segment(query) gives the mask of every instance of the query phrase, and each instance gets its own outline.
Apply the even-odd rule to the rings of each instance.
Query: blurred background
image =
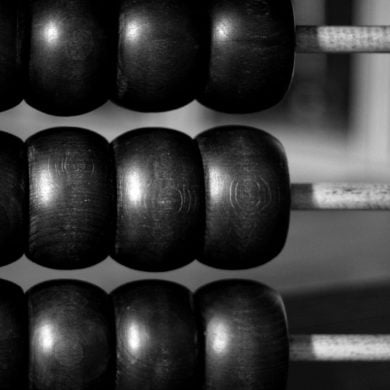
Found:
[[[24,139],[42,129],[62,125],[84,127],[99,132],[110,141],[125,131],[146,126],[161,126],[181,130],[193,136],[210,127],[229,124],[244,124],[264,129],[279,138],[284,145],[288,156],[292,182],[331,181],[390,182],[390,55],[297,55],[295,76],[287,97],[279,106],[259,114],[239,116],[219,114],[206,109],[197,103],[169,113],[146,115],[126,110],[109,103],[94,112],[77,117],[60,118],[42,114],[23,103],[11,110],[0,114],[0,128]],[[0,270],[0,277],[16,282],[26,289],[44,280],[56,278],[77,278],[95,283],[108,291],[124,283],[138,279],[155,278],[177,281],[192,289],[217,279],[236,277],[259,280],[281,291],[285,298],[292,332],[339,332],[382,332],[390,333],[390,282],[390,212],[293,212],[287,245],[280,256],[265,266],[246,271],[234,272],[215,270],[195,262],[182,269],[166,273],[152,274],[130,270],[109,259],[89,269],[74,271],[54,271],[34,264],[24,258]],[[295,0],[296,24],[390,24],[390,2],[386,0]],[[388,389],[390,382],[389,370],[382,365],[370,365],[369,374],[355,365],[340,369],[331,364],[316,368],[320,373],[305,365],[292,365],[289,388],[344,389]]]

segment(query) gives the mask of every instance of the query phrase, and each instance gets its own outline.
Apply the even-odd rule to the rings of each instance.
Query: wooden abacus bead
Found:
[[[114,291],[112,295],[114,305],[117,337],[116,390],[139,389],[167,390],[180,389],[200,389],[197,374],[197,331],[192,306],[192,298],[190,292],[185,288],[174,283],[162,281],[142,281],[125,285]]]
[[[27,194],[27,162],[25,146],[22,140],[13,135],[0,131],[0,231],[0,266],[8,264],[16,260],[23,255],[26,245],[26,224],[27,220],[26,216]]]
[[[63,127],[51,129],[39,132],[27,140],[29,171],[30,201],[29,232],[27,256],[35,262],[46,267],[61,269],[74,269],[87,267],[95,264],[107,257],[112,241],[114,198],[114,189],[112,184],[113,170],[109,145],[105,139],[96,133],[84,129]]]
[[[0,354],[0,388],[3,390],[17,390],[25,389],[27,385],[27,370],[28,344],[27,305],[25,296],[22,289],[15,284],[5,280],[0,279]]]
[[[111,18],[110,13],[113,5],[104,0],[28,0],[27,4],[29,25],[28,23],[29,49],[27,67],[26,101],[35,108],[49,114],[66,116],[82,114],[96,108],[105,102],[108,98],[111,73],[110,65],[112,61],[110,43]]]
[[[263,264],[273,259],[283,248],[288,231],[290,210],[290,189],[288,167],[283,147],[274,137],[261,130],[240,126],[228,126],[211,129],[196,137],[202,155],[205,177],[206,221],[203,252],[200,257],[200,261],[211,266],[224,269],[245,269]]]
[[[165,271],[184,266],[195,258],[200,245],[204,221],[204,196],[202,164],[200,154],[195,142],[189,136],[174,130],[159,128],[145,128],[126,133],[112,142],[116,171],[117,193],[117,218],[115,246],[112,258],[129,267],[146,271]]]
[[[280,101],[285,94],[289,86],[294,66],[295,46],[295,31],[293,11],[290,0],[228,0],[224,1],[208,0],[206,7],[209,15],[210,30],[210,49],[209,76],[205,88],[197,99],[209,108],[228,113],[246,113],[258,111],[271,107]]]
[[[112,388],[113,381],[114,333],[112,313],[112,309],[109,298],[105,292],[99,288],[86,282],[66,280],[54,280],[37,285],[28,291],[29,332],[30,348],[29,373],[30,389],[39,390],[65,389],[92,390],[106,390]]]
[[[116,63],[116,82],[113,100],[119,104],[131,109],[141,111],[163,111],[175,109],[188,103],[194,99],[197,91],[205,76],[204,56],[201,52],[201,31],[204,27],[199,17],[199,6],[195,0],[182,1],[178,0],[120,0],[119,4],[120,8],[118,49]]]
[[[278,293],[266,286],[256,282],[241,280],[226,280],[209,284],[200,289],[195,293],[194,300],[195,307],[204,337],[205,362],[204,390],[253,390],[257,389],[270,390],[285,390],[287,376],[289,356],[289,343],[285,311],[281,298]]]
[[[9,0],[2,0],[0,3],[0,56],[1,60],[0,71],[0,111],[6,110],[18,104],[22,99],[22,88],[23,84],[22,71],[22,54],[23,34],[22,12],[21,1]]]

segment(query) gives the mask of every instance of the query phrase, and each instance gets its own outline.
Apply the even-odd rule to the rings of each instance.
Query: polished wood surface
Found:
[[[306,53],[386,53],[390,52],[389,26],[295,26],[293,11],[290,0],[225,0],[209,0],[199,5],[195,0],[183,2],[179,0],[119,0],[113,4],[106,0],[25,0],[3,0],[0,5],[0,30],[2,38],[0,45],[0,111],[12,108],[24,98],[33,107],[48,114],[66,116],[83,114],[100,106],[109,98],[127,108],[144,112],[158,112],[180,108],[196,98],[209,108],[228,113],[249,113],[266,109],[280,102],[287,91],[292,77],[295,51]]]
[[[257,282],[242,280],[223,280],[204,286],[195,293],[194,302],[196,311],[200,322],[201,332],[204,336],[204,383],[203,388],[209,390],[256,390],[261,389],[284,390],[286,385],[288,368],[289,346],[286,316],[282,300],[278,293],[266,286]]]
[[[113,98],[115,102],[130,109],[147,112],[172,110],[183,106],[192,101],[206,77],[207,51],[201,48],[204,25],[201,18],[199,4],[194,0],[183,1],[179,0],[119,0],[119,34],[117,48],[116,75],[116,84]]]
[[[24,252],[26,248],[27,228],[27,166],[26,149],[24,144],[21,139],[8,133],[0,131],[0,266],[8,264],[18,259]]]
[[[192,308],[192,300],[191,293],[185,288],[177,284],[170,282],[152,280],[130,283],[121,287],[113,292],[112,296],[115,312],[117,347],[116,390],[139,389],[162,390],[199,389],[201,384],[197,365],[198,361],[197,333],[195,317]]]
[[[289,223],[290,196],[288,167],[283,147],[274,137],[262,131],[253,128],[237,126],[228,126],[211,129],[196,137],[202,156],[205,176],[206,204],[206,218],[204,248],[199,260],[210,266],[226,269],[243,269],[257,266],[266,263],[279,254],[285,244]]]
[[[200,248],[204,224],[204,196],[202,163],[199,151],[195,143],[189,136],[174,130],[158,128],[146,128],[128,132],[112,142],[116,171],[117,193],[117,218],[114,253],[111,254],[117,261],[129,267],[146,271],[165,271],[184,266],[194,259]]]
[[[112,4],[105,0],[26,0],[28,47],[27,64],[27,84],[25,88],[25,98],[28,103],[35,108],[49,114],[66,116],[83,114],[96,108],[107,100],[110,79],[112,75],[111,67],[112,61],[112,52],[111,45],[113,22],[111,14],[113,10]]]
[[[0,3],[0,34],[1,38],[0,43],[0,112],[9,109],[20,103],[23,97],[23,75],[22,71],[23,57],[23,52],[22,47],[24,43],[23,9],[22,4],[22,0],[2,0]]]
[[[101,261],[107,257],[113,238],[114,189],[112,184],[113,174],[111,157],[108,143],[102,136],[88,130],[76,128],[55,128],[39,132],[27,140],[29,171],[30,204],[28,249],[27,256],[36,263],[48,267],[60,269],[74,269],[88,267]]]
[[[318,389],[366,389],[369,383],[379,389],[386,388],[389,375],[387,367],[390,356],[389,314],[386,309],[390,290],[386,284],[364,285],[360,284],[355,287],[317,290],[285,296],[291,335],[287,335],[286,316],[281,298],[273,289],[254,281],[233,279],[214,282],[202,287],[193,295],[185,287],[168,281],[144,280],[125,284],[113,291],[110,298],[99,288],[88,283],[75,280],[55,280],[38,284],[27,292],[27,301],[21,288],[10,282],[0,279],[0,388],[9,389],[112,389],[118,390],[132,388],[159,389],[285,389],[288,360],[290,360],[290,372],[287,389],[312,388],[317,383]]]
[[[24,253],[26,236],[28,232],[28,256],[39,264],[58,269],[77,269],[98,263],[109,255],[127,267],[150,272],[167,271],[182,267],[198,257],[204,264],[223,269],[245,269],[263,264],[277,256],[283,248],[289,226],[289,210],[390,210],[390,185],[381,183],[293,183],[290,188],[286,158],[282,147],[274,137],[258,129],[239,126],[213,128],[199,135],[195,141],[183,133],[166,128],[143,128],[125,133],[114,140],[110,146],[105,139],[90,131],[77,128],[55,128],[38,133],[27,141],[28,162],[25,157],[25,147],[21,140],[7,133],[0,133],[1,188],[0,194],[0,246],[3,250],[0,265],[5,265],[17,259]],[[25,189],[26,171],[29,171],[29,189]],[[25,212],[29,202],[30,214]]]
[[[210,57],[209,61],[208,78],[205,88],[198,98],[201,103],[214,110],[231,113],[245,113],[263,110],[277,104],[284,96],[290,84],[294,65],[295,39],[295,29],[293,12],[290,0],[227,0],[223,1],[215,0],[204,2],[210,25],[209,46]]]
[[[107,294],[98,287],[85,282],[66,280],[54,280],[37,285],[28,291],[29,335],[30,356],[29,361],[29,377],[31,390],[50,390],[57,389],[80,390],[108,390],[111,386],[113,376],[114,348],[112,311]]]
[[[0,389],[5,390],[22,390],[27,388],[28,335],[27,328],[27,303],[22,289],[15,284],[0,278]]]

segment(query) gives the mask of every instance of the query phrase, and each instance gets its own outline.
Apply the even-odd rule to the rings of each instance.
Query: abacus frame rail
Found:
[[[296,26],[296,51],[300,53],[390,53],[390,26]]]

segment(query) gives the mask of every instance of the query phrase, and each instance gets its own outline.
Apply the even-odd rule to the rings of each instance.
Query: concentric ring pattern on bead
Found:
[[[199,260],[211,266],[224,269],[244,269],[264,264],[277,256],[284,246],[288,232],[290,209],[290,187],[288,167],[284,149],[277,139],[264,131],[242,126],[226,126],[209,130],[196,137],[202,156],[205,180],[205,199],[206,219],[203,251]]]
[[[127,132],[112,142],[116,171],[117,195],[117,216],[114,252],[112,256],[121,263],[129,267],[146,271],[166,271],[184,266],[193,260],[199,251],[204,225],[204,195],[202,161],[196,144],[189,136],[175,130],[159,128],[146,128]]]
[[[84,129],[67,127],[50,129],[39,132],[27,140],[29,172],[29,232],[27,256],[36,263],[48,267],[60,269],[73,269],[84,268],[95,264],[107,257],[112,243],[113,235],[114,195],[112,158],[107,140],[96,133]]]

